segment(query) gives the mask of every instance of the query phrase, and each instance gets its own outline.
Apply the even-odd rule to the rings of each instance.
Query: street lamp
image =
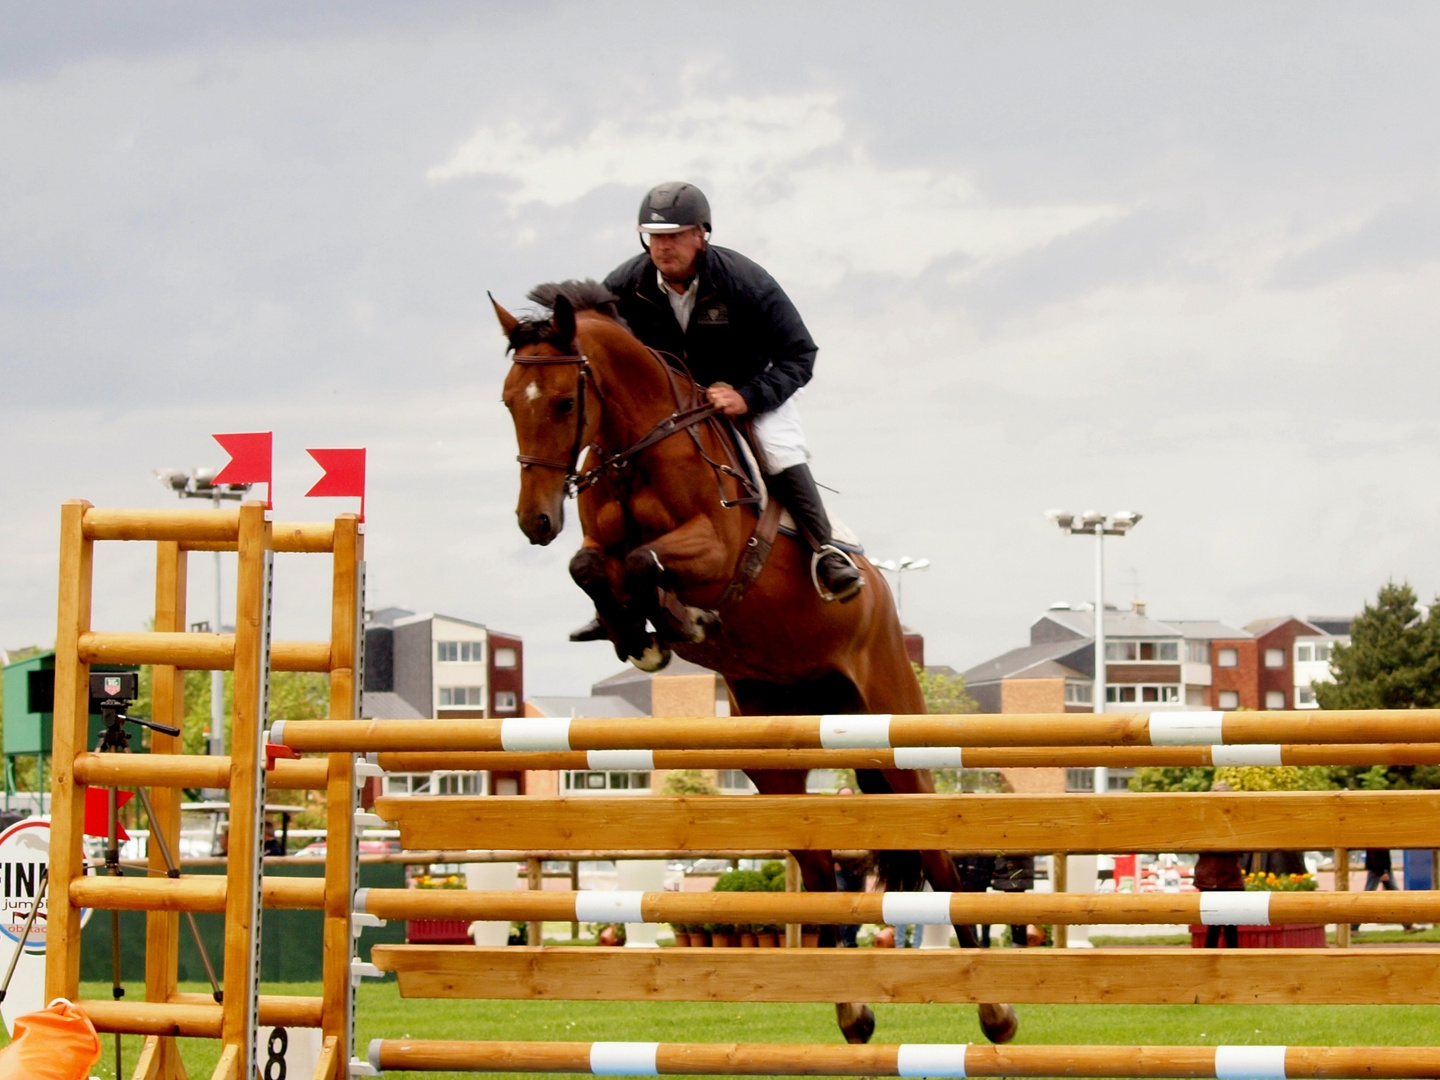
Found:
[[[886,560],[874,563],[878,568],[896,574],[897,592],[897,613],[903,625],[903,576],[905,572],[923,570],[929,566],[931,561],[927,558],[912,559],[908,556],[903,556],[898,560]]]
[[[1109,516],[1094,510],[1087,510],[1077,517],[1072,512],[1061,510],[1046,511],[1046,517],[1069,535],[1093,535],[1096,539],[1096,598],[1094,612],[1094,679],[1092,708],[1095,713],[1104,713],[1107,694],[1104,621],[1104,563],[1103,542],[1105,536],[1124,536],[1141,520],[1142,515],[1132,511],[1121,511]],[[1108,768],[1101,766],[1093,769],[1096,794],[1108,792]]]
[[[223,501],[240,501],[248,491],[251,485],[233,484],[216,485],[213,480],[220,470],[212,468],[195,468],[188,473],[176,468],[161,468],[153,471],[158,480],[182,499],[199,498],[210,500],[216,509],[220,509]],[[223,688],[223,672],[216,670],[211,672],[211,720],[210,733],[207,741],[209,754],[218,756],[224,753],[223,721],[224,717]],[[213,629],[216,634],[222,632],[222,615],[221,552],[217,550],[215,554],[215,613]],[[192,624],[192,631],[204,624]]]

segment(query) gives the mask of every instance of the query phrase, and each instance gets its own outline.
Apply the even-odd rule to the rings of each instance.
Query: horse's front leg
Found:
[[[636,612],[672,637],[696,643],[703,641],[709,628],[716,621],[713,613],[684,604],[673,591],[679,588],[723,582],[728,572],[725,549],[712,521],[706,515],[698,515],[678,527],[630,551],[624,559],[624,592],[631,597]]]
[[[663,666],[659,648],[652,635],[646,630],[644,616],[632,612],[621,600],[615,589],[615,582],[624,575],[620,561],[608,555],[598,545],[587,541],[570,561],[571,577],[593,601],[599,620],[606,630],[621,660],[631,660],[639,665],[643,662],[654,663],[653,671]]]

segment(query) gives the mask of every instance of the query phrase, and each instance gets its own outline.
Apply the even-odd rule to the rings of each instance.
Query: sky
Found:
[[[355,509],[354,501],[303,498],[319,473],[305,447],[368,447],[368,606],[444,612],[524,636],[528,694],[578,694],[619,667],[609,647],[564,640],[591,612],[565,567],[580,539],[573,523],[551,547],[532,548],[515,525],[516,445],[498,393],[508,365],[486,290],[515,310],[538,281],[602,276],[637,250],[635,209],[651,184],[686,178],[709,194],[718,242],[760,261],[790,293],[821,349],[802,407],[816,475],[874,558],[930,558],[904,585],[904,620],[926,636],[927,661],[963,669],[1027,641],[1027,626],[1053,602],[1093,598],[1093,546],[1046,523],[1046,508],[1141,511],[1135,532],[1108,545],[1109,601],[1145,600],[1159,619],[1355,613],[1389,579],[1410,581],[1427,602],[1440,588],[1438,341],[1440,332],[1440,70],[1432,61],[1440,8],[1425,4],[798,4],[344,3],[0,3],[0,453],[6,463],[0,533],[0,648],[53,642],[58,505],[69,497],[109,506],[174,506],[152,469],[223,464],[211,432],[275,431],[277,518],[312,520]],[[151,612],[153,554],[108,544],[97,557],[96,629],[141,629]],[[325,637],[327,571],[314,556],[280,556],[275,587],[277,637]],[[195,558],[190,617],[212,617],[212,559]]]

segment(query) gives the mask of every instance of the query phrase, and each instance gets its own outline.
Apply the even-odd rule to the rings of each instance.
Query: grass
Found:
[[[798,1004],[507,1002],[402,999],[394,982],[364,984],[357,1003],[357,1026],[360,1047],[373,1038],[592,1040],[663,1040],[693,1042],[840,1042],[830,1005]],[[1022,1005],[1020,1042],[1035,1044],[1172,1044],[1434,1045],[1440,1042],[1440,1006],[1066,1006]],[[879,1005],[876,1042],[982,1042],[973,1007],[948,1005]],[[207,1080],[219,1055],[217,1042],[183,1038],[180,1049],[192,1080]],[[105,1052],[92,1075],[114,1080],[113,1036],[105,1036]],[[319,995],[319,984],[266,985],[266,993]],[[125,1076],[137,1060],[141,1039],[125,1037]],[[474,1074],[393,1072],[385,1075],[394,1078],[459,1077]],[[85,984],[81,993],[88,997],[109,997],[109,985]],[[186,985],[185,990],[204,991],[200,985]]]
[[[1402,930],[1380,930],[1361,932],[1352,932],[1352,945],[1379,944],[1401,944],[1440,943],[1440,924],[1410,933]],[[1135,937],[1093,935],[1088,939],[1096,946],[1114,947],[1135,946],[1191,946],[1190,935],[1180,935],[1159,935]],[[1334,945],[1336,937],[1335,932],[1330,929],[1327,933],[1327,943]]]

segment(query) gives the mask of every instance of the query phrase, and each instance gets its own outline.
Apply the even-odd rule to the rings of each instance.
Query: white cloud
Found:
[[[630,123],[606,118],[577,140],[555,141],[516,122],[480,128],[427,176],[437,183],[478,175],[505,178],[512,186],[505,199],[516,216],[532,205],[563,206],[611,183],[643,189],[669,176],[703,179],[717,211],[717,240],[744,237],[743,247],[785,281],[812,287],[831,286],[849,272],[884,273],[913,279],[939,258],[963,256],[965,277],[1085,226],[1117,216],[1117,208],[1101,205],[997,206],[964,175],[925,169],[893,169],[879,165],[847,131],[835,95],[812,93],[787,96],[692,98],[670,110]]]

